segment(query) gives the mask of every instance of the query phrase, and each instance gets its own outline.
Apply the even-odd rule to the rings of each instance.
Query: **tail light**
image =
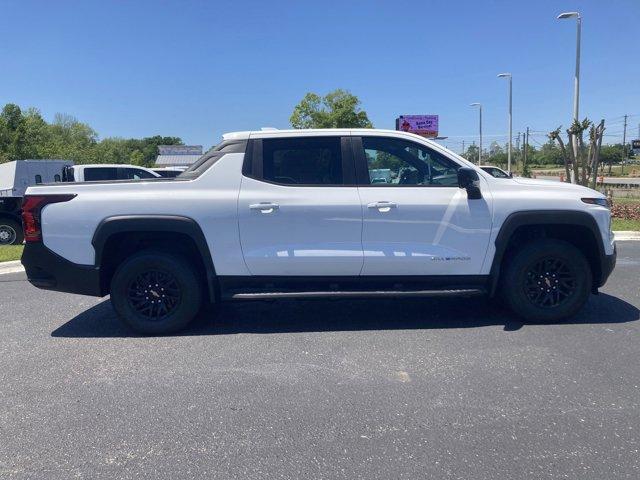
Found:
[[[26,195],[23,200],[22,209],[22,216],[24,235],[25,241],[29,243],[42,241],[41,222],[41,212],[43,207],[49,204],[69,201],[77,195],[74,194],[57,194],[53,195]]]

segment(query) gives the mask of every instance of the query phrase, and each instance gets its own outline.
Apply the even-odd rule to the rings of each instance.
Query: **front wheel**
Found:
[[[524,245],[514,256],[507,260],[506,271],[502,282],[504,299],[509,307],[517,314],[527,320],[547,322],[562,320],[575,315],[585,304],[590,294],[592,286],[592,276],[589,264],[582,253],[574,246],[564,241],[552,239],[541,239]]]
[[[175,332],[184,328],[192,321],[199,311],[202,303],[202,291],[199,279],[196,271],[186,258],[158,251],[149,250],[138,253],[125,260],[117,269],[111,283],[111,301],[120,318],[136,331],[145,334],[166,334]]]

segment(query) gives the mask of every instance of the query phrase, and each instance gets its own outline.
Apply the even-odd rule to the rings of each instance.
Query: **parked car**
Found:
[[[509,172],[503,170],[498,167],[492,166],[480,166],[481,169],[496,178],[512,178],[513,174]]]
[[[604,284],[617,261],[608,203],[603,195],[585,187],[520,178],[498,179],[436,143],[410,133],[367,129],[238,132],[224,135],[222,142],[177,178],[163,181],[112,182],[29,187],[23,210],[26,244],[22,260],[30,282],[40,288],[98,296],[110,295],[117,314],[135,330],[149,334],[171,333],[186,326],[205,303],[282,298],[413,297],[499,295],[518,316],[535,321],[557,321],[577,314],[589,296]],[[380,183],[370,171],[389,169]]]
[[[0,164],[0,245],[21,244],[23,240],[23,235],[20,214],[23,195],[29,186],[44,183],[61,181],[64,167],[73,165],[73,162],[65,160],[41,159],[37,160],[20,160]]]
[[[156,178],[160,178],[159,174],[148,168],[133,165],[117,164],[86,164],[84,165],[77,165],[66,167],[64,171],[63,181],[68,182],[102,181],[117,180],[134,180]]]

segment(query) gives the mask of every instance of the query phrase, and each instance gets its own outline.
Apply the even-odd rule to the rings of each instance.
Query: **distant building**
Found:
[[[180,166],[189,166],[197,161],[203,155],[203,147],[200,145],[195,146],[181,145],[160,145],[158,148],[158,155],[155,164],[157,167]]]

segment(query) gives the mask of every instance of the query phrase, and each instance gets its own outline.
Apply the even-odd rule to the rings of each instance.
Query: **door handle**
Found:
[[[397,208],[397,204],[393,202],[385,201],[379,201],[377,202],[373,202],[368,204],[367,207],[370,208],[376,208],[381,212],[387,212],[391,210],[389,209],[396,208]]]
[[[254,204],[250,204],[249,207],[250,210],[257,210],[262,212],[263,213],[271,213],[279,209],[279,205],[275,203],[269,202],[262,202],[260,203]]]

